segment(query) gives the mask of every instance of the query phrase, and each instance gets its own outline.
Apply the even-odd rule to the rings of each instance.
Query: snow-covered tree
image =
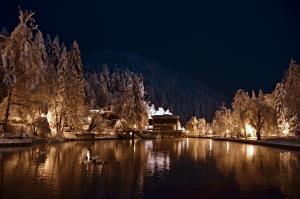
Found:
[[[110,73],[107,67],[104,64],[103,71],[99,74],[94,72],[86,74],[88,85],[88,96],[94,96],[95,100],[95,106],[99,108],[108,108],[112,111],[116,113],[121,119],[126,120],[129,127],[135,127],[140,129],[144,128],[148,118],[147,105],[144,98],[145,96],[143,81],[142,77],[136,74],[129,71],[121,71],[121,70]]]
[[[186,130],[190,131],[189,132],[189,133],[194,134],[198,134],[198,129],[197,124],[198,126],[198,121],[196,117],[194,116],[187,122],[186,126]]]
[[[147,123],[148,118],[147,107],[144,98],[144,88],[143,81],[142,77],[132,73],[131,76],[131,87],[129,91],[128,100],[126,100],[127,103],[125,111],[123,114],[125,116],[126,114],[126,118],[128,122],[132,124],[139,129],[144,129],[144,128]]]
[[[262,91],[260,89],[259,94],[259,95],[260,96],[256,97],[254,92],[252,93],[252,97],[248,103],[247,107],[241,112],[240,116],[243,123],[244,127],[245,134],[252,133],[256,132],[255,133],[256,136],[259,141],[263,132],[266,134],[271,130],[272,131],[276,131],[277,123],[276,117],[276,113],[275,109],[274,109],[266,103],[264,95]],[[250,128],[251,133],[250,131],[246,128]]]
[[[238,113],[242,111],[248,106],[250,99],[249,95],[248,94],[248,93],[241,89],[239,89],[236,93],[233,100],[232,107],[234,111],[238,112]]]
[[[206,118],[200,118],[199,120],[198,118],[197,128],[198,132],[202,135],[205,135],[207,132],[207,123],[205,119]]]
[[[299,124],[298,125],[299,119],[298,119],[300,112],[300,66],[294,61],[296,60],[291,59],[290,65],[288,70],[282,83],[282,85],[281,92],[278,91],[280,98],[281,108],[281,112],[283,119],[284,117],[283,122],[287,122],[289,126],[289,130],[292,131],[296,129]]]
[[[86,100],[85,93],[85,83],[83,71],[83,67],[79,47],[76,41],[74,41],[68,54],[67,61],[67,65],[65,77],[66,79],[64,80],[65,84],[65,99],[64,101],[66,105],[67,115],[68,122],[71,126],[79,128],[83,123],[82,119],[85,115],[87,111],[85,101]]]
[[[239,89],[236,93],[233,100],[232,107],[233,111],[232,113],[232,117],[233,133],[237,136],[239,137],[242,128],[244,132],[245,132],[243,121],[241,119],[241,114],[248,106],[250,102],[250,98],[248,94],[248,93],[241,89]],[[244,137],[247,137],[246,133],[244,133]]]
[[[5,72],[4,81],[6,83],[8,90],[8,95],[6,104],[5,117],[4,121],[5,123],[5,128],[7,131],[7,123],[9,119],[11,108],[24,118],[27,118],[27,122],[31,123],[38,114],[41,114],[42,110],[38,110],[41,105],[41,83],[43,80],[43,70],[45,69],[41,54],[42,53],[38,46],[34,42],[34,32],[38,29],[32,16],[34,13],[20,10],[19,23],[18,25],[10,35],[4,42],[2,46],[1,55],[2,66],[3,66]],[[33,116],[32,110],[36,110]]]
[[[225,104],[223,104],[220,108],[220,109],[216,111],[214,121],[215,121],[214,128],[214,132],[219,135],[226,136],[233,132],[233,125],[232,114],[231,109],[226,108]]]

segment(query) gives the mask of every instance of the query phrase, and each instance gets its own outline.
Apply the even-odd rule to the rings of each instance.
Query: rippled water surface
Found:
[[[61,144],[43,144],[25,148],[16,148],[12,149],[0,148],[0,198],[78,198],[226,198],[230,197],[261,198],[283,198],[287,197],[300,198],[300,152],[290,151],[267,147],[248,145],[237,143],[214,141],[207,139],[180,139],[106,141],[88,142],[73,142]],[[108,164],[98,165],[85,162],[87,151],[102,160],[108,161]]]

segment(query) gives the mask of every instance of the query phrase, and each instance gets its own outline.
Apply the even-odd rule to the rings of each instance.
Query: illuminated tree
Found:
[[[83,72],[83,67],[79,47],[76,41],[74,41],[71,48],[69,52],[68,52],[66,74],[63,76],[67,79],[64,80],[65,84],[65,98],[64,102],[66,105],[67,120],[68,124],[73,127],[80,128],[83,124],[83,118],[86,114],[87,109],[85,102],[85,82]]]
[[[198,132],[202,135],[205,135],[207,132],[207,123],[205,119],[206,118],[200,118],[199,120],[198,118],[197,128]]]
[[[280,111],[284,121],[288,122],[290,131],[292,131],[296,129],[299,124],[298,125],[299,119],[298,119],[300,112],[300,65],[296,64],[295,60],[291,59],[290,65],[288,70],[282,83],[281,93],[279,94],[280,98],[279,99],[281,102],[281,107]]]
[[[241,112],[240,116],[244,126],[245,132],[245,134],[249,133],[247,128],[246,130],[245,125],[249,124],[252,126],[248,128],[254,128],[257,139],[259,140],[261,139],[262,131],[264,128],[266,130],[273,126],[277,126],[276,117],[276,113],[274,109],[264,103],[264,99],[262,91],[260,91],[260,94],[258,98],[254,97],[250,100],[247,107]],[[254,95],[256,94],[253,91]]]
[[[4,70],[1,57],[0,58],[0,89],[1,87],[0,92],[0,104],[5,97],[7,93],[7,89],[3,81],[3,80],[5,74],[5,70]],[[6,36],[1,33],[0,34],[0,56],[2,55],[2,51],[1,53],[3,47],[2,47],[6,39]]]
[[[215,121],[214,128],[214,132],[220,135],[224,135],[226,137],[231,132],[233,125],[232,118],[232,114],[231,109],[226,108],[225,104],[223,104],[220,108],[220,109],[216,111],[214,121]]]
[[[131,76],[131,89],[130,87],[127,103],[126,108],[123,113],[124,117],[126,114],[126,117],[127,121],[135,126],[139,129],[144,129],[144,128],[147,123],[147,121],[148,117],[146,104],[144,98],[144,88],[143,81],[142,77],[132,73]]]
[[[8,89],[8,94],[4,120],[5,126],[5,130],[7,130],[7,125],[9,118],[12,109],[25,118],[27,114],[27,122],[32,123],[35,117],[41,113],[41,108],[43,103],[41,100],[41,93],[43,77],[45,66],[44,60],[42,58],[42,52],[38,45],[35,44],[34,39],[34,32],[37,28],[32,17],[34,13],[24,11],[20,10],[19,23],[9,37],[4,41],[1,52],[1,61],[5,72],[4,81]]]
[[[196,117],[193,117],[187,122],[186,127],[186,131],[187,129],[190,133],[194,134],[197,134],[198,133],[198,129],[197,127],[198,121]]]
[[[250,102],[250,98],[247,92],[243,91],[244,90],[239,89],[236,93],[234,97],[232,105],[233,111],[232,116],[232,120],[234,131],[239,138],[241,129],[243,129],[245,139],[247,136],[244,124],[241,118],[241,114],[248,106]]]
[[[95,106],[101,108],[107,108],[117,114],[121,119],[126,120],[129,127],[135,127],[141,129],[143,129],[148,120],[147,105],[144,98],[144,88],[143,81],[142,77],[136,74],[129,71],[122,71],[120,70],[110,73],[105,64],[103,70],[100,74],[94,73],[89,73],[87,76],[88,88],[87,95],[91,97],[94,96],[95,102]]]

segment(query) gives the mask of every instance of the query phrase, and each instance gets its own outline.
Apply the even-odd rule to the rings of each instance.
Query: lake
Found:
[[[181,198],[235,198],[239,197],[250,198],[300,198],[300,152],[267,147],[220,141],[214,141],[209,139],[183,138],[182,139],[132,140],[112,140],[89,142],[71,142],[59,144],[38,144],[30,147],[18,148],[0,148],[0,198],[51,198]],[[107,164],[99,164],[87,163],[86,159],[88,151],[94,157],[107,162]]]

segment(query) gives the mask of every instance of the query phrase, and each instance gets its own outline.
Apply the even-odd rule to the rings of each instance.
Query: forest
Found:
[[[141,75],[128,71],[121,71],[109,72],[106,67],[102,72],[89,73],[85,75],[81,58],[80,48],[75,40],[69,48],[56,37],[52,38],[48,34],[45,38],[43,34],[39,29],[33,17],[34,13],[20,10],[19,23],[12,32],[2,31],[0,35],[0,53],[1,55],[0,66],[0,115],[3,135],[13,133],[20,132],[22,136],[34,136],[46,138],[61,139],[65,138],[63,133],[67,127],[73,132],[90,131],[95,127],[96,120],[102,120],[91,113],[91,110],[100,110],[117,115],[128,127],[143,128],[147,122],[147,105],[144,99],[144,92],[143,79]]]
[[[85,73],[95,72],[100,72],[107,68],[112,72],[117,71],[124,71],[129,70],[135,73],[142,75],[144,81],[145,96],[145,100],[158,107],[162,107],[169,110],[180,117],[182,123],[186,123],[190,118],[192,114],[198,117],[203,117],[209,120],[212,120],[214,116],[214,112],[221,106],[223,102],[229,103],[229,99],[216,91],[207,87],[199,81],[184,73],[178,71],[170,66],[159,63],[135,53],[120,51],[104,51],[102,52],[96,52],[84,53],[82,57]]]
[[[123,127],[133,128],[143,130],[148,122],[148,111],[153,105],[149,102],[157,102],[158,106],[170,107],[171,112],[183,116],[183,122],[188,115],[195,115],[186,123],[186,132],[191,135],[213,135],[248,138],[253,137],[259,139],[263,136],[272,135],[276,136],[299,135],[298,127],[299,123],[300,101],[300,67],[293,58],[282,80],[278,83],[272,93],[265,93],[252,91],[251,95],[244,90],[240,89],[235,94],[231,107],[226,107],[224,103],[215,113],[212,122],[210,116],[215,108],[220,105],[220,101],[225,98],[207,89],[194,89],[189,95],[180,91],[187,87],[180,82],[189,82],[177,79],[170,76],[165,76],[169,81],[164,90],[157,88],[162,88],[163,80],[156,81],[155,77],[159,73],[149,66],[143,69],[137,69],[140,61],[129,62],[130,67],[125,66],[112,69],[112,65],[122,64],[122,62],[112,60],[89,61],[87,68],[83,66],[82,56],[77,42],[75,40],[69,47],[56,36],[44,35],[35,22],[33,12],[20,10],[19,23],[10,34],[4,29],[0,34],[0,120],[2,135],[18,132],[23,136],[34,136],[52,139],[64,139],[64,132],[67,128],[72,132],[89,132],[101,126],[102,130],[113,127],[103,123],[110,119],[118,119]],[[89,65],[101,63],[101,70],[95,70]],[[147,84],[144,88],[144,73],[151,74],[146,79]]]
[[[289,66],[281,82],[277,83],[273,92],[269,93],[265,93],[261,90],[257,93],[252,90],[251,95],[246,91],[241,89],[237,90],[230,108],[227,108],[224,104],[215,112],[215,116],[212,122],[208,122],[203,118],[192,117],[188,122],[186,127],[189,133],[199,135],[213,135],[231,137],[255,138],[260,140],[262,136],[300,136],[299,122],[300,106],[300,67],[292,57]]]

